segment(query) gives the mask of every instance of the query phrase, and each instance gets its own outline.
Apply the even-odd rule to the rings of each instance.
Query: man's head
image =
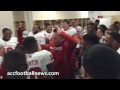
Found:
[[[112,24],[117,25],[120,27],[120,22],[118,21],[116,21]]]
[[[68,30],[69,30],[69,21],[68,20],[64,20],[62,26],[65,31]]]
[[[83,79],[117,79],[119,78],[120,66],[120,56],[117,52],[110,48],[104,45],[98,45],[100,44],[96,45],[95,45],[87,49],[83,56],[83,60],[81,70],[82,68],[82,73]]]
[[[107,30],[107,32],[108,34],[112,32],[119,32],[119,27],[116,25],[110,25]]]
[[[57,24],[60,28],[61,26],[60,22],[56,22],[56,26]]]
[[[11,37],[12,33],[13,32],[9,29],[8,28],[4,28],[2,31],[3,35],[3,39],[6,41],[9,41]]]
[[[59,46],[63,41],[63,38],[56,32],[58,31],[54,31],[52,35],[52,42],[53,42],[55,46]]]
[[[39,32],[40,28],[41,27],[37,24],[36,23],[33,27],[33,33],[36,34]]]
[[[52,31],[52,26],[50,24],[46,24],[46,29],[48,33],[51,33]]]
[[[75,21],[73,21],[72,24],[73,27],[76,27],[77,26],[77,22]]]
[[[100,25],[97,31],[97,34],[99,38],[103,38],[101,37],[105,35],[105,33],[106,29],[107,31],[107,27],[104,25]]]
[[[97,44],[99,44],[99,37],[97,35],[93,34],[88,34],[84,35],[82,40],[81,41],[81,46],[82,44],[81,50],[82,48],[83,52],[89,47],[92,45]]]
[[[96,25],[93,23],[89,23],[87,29],[87,33],[95,33],[96,29]]]
[[[4,56],[3,63],[2,64],[5,71],[6,72],[17,72],[15,71],[19,72],[23,72],[27,70],[27,68],[26,57],[24,53],[18,50],[13,50],[9,52],[7,52]],[[15,75],[11,76],[13,75],[8,75],[8,79],[27,79],[27,76],[23,75]]]
[[[28,54],[29,53],[33,53],[37,51],[38,51],[38,45],[36,39],[33,37],[28,37],[24,39],[23,44],[24,47]]]
[[[105,41],[106,43],[105,44],[110,47],[117,51],[117,50],[120,46],[120,34],[116,32],[114,32],[110,33],[110,34],[106,36]]]
[[[100,21],[101,20],[96,19],[98,20],[95,20],[95,24],[98,25],[99,25]]]

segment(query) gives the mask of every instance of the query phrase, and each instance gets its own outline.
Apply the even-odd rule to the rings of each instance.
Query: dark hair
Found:
[[[94,21],[98,23],[101,21],[97,19],[97,20]]]
[[[52,26],[48,23],[46,23],[45,25],[46,29],[48,26]]]
[[[109,47],[108,47],[104,45],[96,44],[98,45],[94,45],[87,49],[84,54],[83,57],[83,66],[88,74],[93,78],[91,79],[117,79],[119,78],[120,68],[120,55],[114,50]]]
[[[87,42],[90,42],[92,44],[99,44],[99,38],[96,34],[90,33],[89,34],[85,34],[83,37],[83,40]]]
[[[106,26],[102,24],[103,25],[98,25],[102,27],[102,30],[100,30],[104,33],[102,34],[105,34],[105,32],[107,29],[107,27]]]
[[[19,50],[25,53],[25,49],[23,45],[16,45],[18,46],[14,49]]]
[[[116,21],[112,24],[120,24],[120,22],[118,21]]]
[[[26,57],[24,53],[18,50],[14,50],[7,52],[4,56],[3,63],[2,63],[4,70],[8,72],[20,71],[23,69],[21,69],[24,64],[26,66],[26,70],[27,68]]]
[[[24,39],[23,44],[24,48],[28,51],[30,51],[32,48],[33,50],[33,48],[36,44],[37,41],[36,40],[34,37],[28,37]]]
[[[94,23],[90,23],[87,25],[93,26],[96,24]]]
[[[38,26],[38,29],[40,29],[40,25],[36,24],[33,25],[36,26],[34,25]]]
[[[98,30],[98,26],[96,25],[94,25],[93,28],[93,30],[97,31]]]
[[[11,31],[11,30],[7,28],[3,28],[2,33],[3,33],[8,30]]]
[[[112,24],[114,25],[110,25],[115,32],[119,32],[119,28],[118,25]]]
[[[60,22],[56,22],[56,24],[60,24]]]
[[[63,23],[66,22],[68,24],[70,24],[68,20],[64,20]]]
[[[57,30],[55,29],[52,31],[55,33],[57,33]]]
[[[120,34],[117,32],[112,32],[108,34],[115,40],[120,43]]]

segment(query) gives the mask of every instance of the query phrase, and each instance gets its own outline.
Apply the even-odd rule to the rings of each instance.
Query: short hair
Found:
[[[25,53],[25,49],[23,45],[16,45],[18,46],[14,49],[19,50]]]
[[[3,62],[2,65],[5,71],[8,72],[20,71],[24,69],[21,69],[22,66],[25,65],[26,66],[26,70],[27,70],[27,63],[26,63],[26,57],[24,53],[18,50],[13,50],[6,53],[4,56]],[[25,69],[24,70],[25,70]]]
[[[112,24],[120,24],[120,22],[118,21],[116,21]]]
[[[110,25],[114,31],[119,32],[119,28],[118,25],[112,24],[114,25]]]
[[[83,62],[82,64],[86,71],[92,78],[93,79],[117,79],[119,78],[120,66],[120,55],[114,50],[109,47],[108,47],[104,45],[96,44],[98,45],[94,45],[87,49],[84,54],[83,57]]]
[[[34,25],[38,26],[38,29],[40,29],[40,25],[36,24],[33,25],[36,26]]]
[[[96,24],[91,22],[87,25],[93,26]]]
[[[23,44],[24,48],[28,51],[32,49],[33,49],[33,48],[36,44],[37,41],[36,40],[34,37],[28,37],[24,39]]]
[[[56,22],[56,24],[60,24],[60,22]]]
[[[66,22],[68,24],[70,24],[68,20],[64,20],[63,23]]]
[[[99,38],[96,34],[90,33],[89,34],[85,34],[83,37],[83,40],[87,42],[90,42],[92,44],[99,44]]]
[[[45,25],[46,29],[48,26],[52,26],[48,23],[46,23]]]
[[[97,20],[94,21],[98,23],[101,21],[97,19]]]
[[[105,34],[105,32],[107,29],[107,27],[105,25],[101,24],[102,25],[98,25],[100,26],[104,29],[100,30],[104,33],[102,34]]]
[[[2,33],[3,33],[8,30],[11,31],[9,28],[3,28]]]
[[[120,43],[120,34],[117,32],[112,32],[108,34],[112,37],[110,38],[112,38],[118,42]]]

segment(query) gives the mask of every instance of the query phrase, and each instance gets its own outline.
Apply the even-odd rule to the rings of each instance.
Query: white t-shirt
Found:
[[[72,36],[75,34],[78,34],[77,30],[74,28],[70,28],[69,30],[65,31],[64,32],[69,35]],[[62,29],[62,31],[63,31],[63,30]]]
[[[82,27],[78,26],[76,26],[75,29],[76,29],[80,36],[81,34],[82,36]],[[73,26],[70,28],[74,28]]]
[[[33,32],[29,32],[28,35],[28,37],[34,37],[34,33]]]
[[[28,71],[30,72],[34,71],[35,72],[48,72],[47,67],[47,65],[53,63],[54,61],[52,55],[52,53],[46,50],[44,50],[30,54],[26,54],[27,61],[28,67]],[[32,78],[31,77],[30,75],[29,77],[28,75],[28,79],[34,79],[38,79],[40,77],[37,76],[33,76],[35,77],[32,76]]]
[[[48,39],[50,40],[52,37],[52,33],[53,32],[49,33],[46,31],[41,31],[41,33],[45,34]]]
[[[117,51],[120,55],[120,46]]]
[[[8,41],[4,41],[1,37],[0,39],[0,43],[4,46],[5,50],[5,52],[7,52],[15,49],[18,43],[18,39],[15,37],[10,37],[12,38]]]
[[[34,35],[34,38],[37,40],[38,44],[43,45],[48,44],[50,40],[52,37],[52,33],[47,33],[46,31],[42,31],[42,32],[37,33],[39,34]]]
[[[102,44],[105,44],[105,36],[102,36],[102,37],[99,42]]]

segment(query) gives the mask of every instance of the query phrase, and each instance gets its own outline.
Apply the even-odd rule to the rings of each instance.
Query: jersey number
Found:
[[[33,73],[31,72],[34,71],[34,74],[38,72],[39,72],[39,73],[43,71],[38,67],[34,68],[29,69],[29,72]],[[41,75],[30,75],[30,79],[43,79],[45,78]]]

